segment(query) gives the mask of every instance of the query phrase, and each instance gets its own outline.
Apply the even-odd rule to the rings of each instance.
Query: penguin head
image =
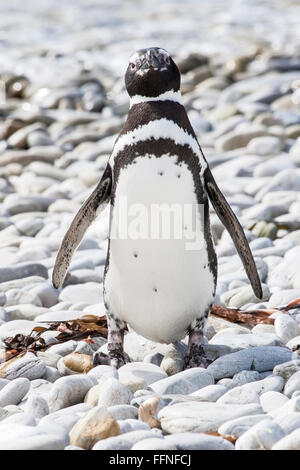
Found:
[[[170,90],[175,92],[179,90],[180,86],[180,73],[175,63],[172,59],[168,52],[161,48],[157,47],[148,48],[139,50],[130,57],[129,64],[125,76],[125,83],[127,91],[130,97],[137,95],[148,97],[156,97]]]

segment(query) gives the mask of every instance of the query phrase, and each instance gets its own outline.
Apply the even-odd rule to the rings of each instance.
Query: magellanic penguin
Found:
[[[128,323],[138,334],[157,342],[171,343],[181,339],[188,334],[189,338],[186,367],[207,366],[203,345],[203,329],[214,298],[217,278],[217,261],[210,229],[208,197],[225,227],[229,232],[242,261],[256,296],[262,299],[262,289],[254,260],[242,228],[215,181],[181,101],[180,88],[180,72],[169,54],[163,48],[154,47],[137,51],[131,56],[125,77],[126,88],[130,98],[130,108],[126,122],[117,139],[101,180],[77,214],[64,238],[57,257],[53,273],[53,283],[56,288],[61,287],[73,254],[89,226],[104,207],[110,202],[110,233],[104,279],[104,301],[107,313],[108,329],[108,355],[99,360],[119,367],[129,360],[123,349],[124,331]],[[166,239],[155,236],[119,236],[120,220],[124,214],[124,200],[128,211],[137,203],[148,210],[154,205],[166,204],[178,207],[196,206],[196,224],[203,237],[197,249],[187,249],[187,240],[182,237]]]

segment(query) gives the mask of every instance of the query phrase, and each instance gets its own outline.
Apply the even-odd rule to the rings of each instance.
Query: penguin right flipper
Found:
[[[218,187],[208,166],[207,167],[204,174],[205,187],[210,200],[218,216],[228,231],[232,239],[241,259],[251,284],[256,297],[261,299],[263,296],[261,282],[257,270],[256,265],[247,240],[242,227],[234,213]]]
[[[72,222],[63,240],[57,255],[52,276],[52,282],[55,288],[60,288],[63,283],[69,266],[74,252],[81,241],[86,231],[91,224],[108,203],[111,195],[112,179],[112,174],[110,165],[108,164],[99,183],[95,189],[79,210]]]

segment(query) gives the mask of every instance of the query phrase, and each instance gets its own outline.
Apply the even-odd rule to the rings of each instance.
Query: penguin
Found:
[[[108,356],[101,354],[98,358],[98,363],[108,363],[117,368],[130,361],[123,347],[124,333],[128,325],[137,333],[148,339],[161,343],[173,343],[189,335],[185,367],[207,367],[208,361],[205,355],[203,330],[214,299],[217,279],[217,259],[211,233],[209,215],[209,200],[232,239],[246,271],[256,297],[262,298],[261,283],[254,260],[242,227],[217,185],[197,139],[182,102],[180,90],[180,71],[167,51],[157,46],[139,50],[131,56],[125,76],[125,85],[130,98],[130,106],[127,119],[116,141],[101,180],[74,218],[58,252],[53,272],[53,284],[57,289],[62,286],[73,254],[87,229],[101,211],[110,203],[110,224],[107,257],[104,273],[103,294],[108,326]],[[195,208],[193,218],[184,217],[182,230],[194,228],[194,233],[200,241],[188,244],[184,236],[164,238],[151,231],[142,234],[141,226],[150,225],[145,213],[163,205],[180,209],[191,207]],[[139,226],[140,230],[132,230],[132,234],[121,233],[127,213],[135,213],[139,206],[145,217],[138,220],[130,219],[131,228]]]

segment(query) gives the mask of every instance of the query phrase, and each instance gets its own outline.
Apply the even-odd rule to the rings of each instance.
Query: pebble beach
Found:
[[[229,234],[211,207],[211,227],[218,257],[218,280],[215,304],[248,313],[258,309],[270,312],[270,322],[254,325],[232,322],[211,314],[205,329],[205,351],[211,363],[207,368],[184,369],[187,338],[173,345],[158,344],[137,335],[131,328],[125,336],[125,350],[132,361],[117,370],[107,365],[92,365],[95,352],[107,353],[106,338],[95,337],[91,340],[71,340],[56,345],[57,331],[47,331],[41,335],[45,343],[44,351],[30,352],[0,363],[0,450],[300,450],[300,307],[279,310],[286,305],[300,304],[300,7],[298,0],[189,0],[185,1],[57,0],[34,1],[2,0],[0,7],[0,354],[5,354],[6,338],[29,334],[49,322],[75,320],[85,315],[105,316],[102,291],[109,222],[108,207],[89,229],[74,256],[63,287],[57,291],[52,285],[51,278],[57,252],[74,215],[99,182],[116,139],[125,121],[129,106],[129,99],[124,86],[124,74],[129,57],[135,50],[151,46],[163,47],[171,54],[181,70],[183,103],[217,183],[243,226],[258,268],[263,290],[263,299],[256,298]]]

